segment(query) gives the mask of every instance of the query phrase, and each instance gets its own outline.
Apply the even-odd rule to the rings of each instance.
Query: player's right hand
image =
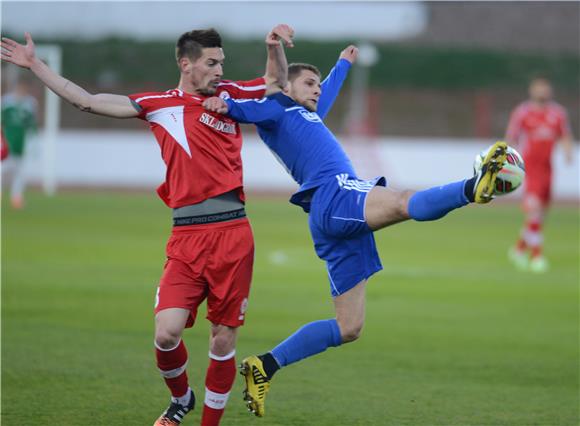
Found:
[[[266,38],[266,45],[277,45],[281,39],[286,47],[292,47],[294,46],[293,42],[294,32],[293,28],[286,24],[278,24],[269,32]]]
[[[228,106],[226,102],[222,98],[218,97],[212,97],[205,100],[202,105],[207,110],[211,112],[215,112],[221,114],[226,114],[228,111]]]
[[[354,45],[350,45],[342,51],[339,57],[339,59],[345,59],[349,61],[352,65],[355,62],[358,56],[358,48]]]
[[[1,52],[0,57],[3,61],[9,62],[25,68],[30,68],[33,64],[36,58],[35,55],[35,46],[30,33],[26,32],[25,35],[26,45],[23,45],[8,38],[3,37],[0,43]]]

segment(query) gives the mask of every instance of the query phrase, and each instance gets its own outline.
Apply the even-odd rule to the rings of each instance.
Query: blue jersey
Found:
[[[341,174],[347,174],[352,177],[356,176],[353,166],[337,139],[325,125],[323,121],[337,96],[351,66],[350,62],[341,58],[321,85],[321,94],[318,104],[317,112],[311,112],[281,93],[261,100],[242,100],[226,99],[229,111],[227,115],[239,122],[257,124],[259,135],[300,186],[299,190],[292,197],[290,202],[303,207],[305,211],[309,211],[311,196],[315,189],[332,177]]]

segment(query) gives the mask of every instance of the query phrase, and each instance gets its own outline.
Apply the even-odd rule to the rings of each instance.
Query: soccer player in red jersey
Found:
[[[525,163],[526,173],[523,207],[525,220],[519,239],[514,247],[510,249],[509,256],[517,267],[535,272],[545,272],[548,268],[548,263],[542,252],[543,236],[542,229],[545,216],[551,197],[552,171],[552,153],[557,142],[562,143],[567,163],[571,165],[573,157],[573,141],[566,111],[563,107],[552,100],[553,93],[550,81],[545,78],[536,78],[531,81],[529,88],[529,100],[518,105],[512,113],[506,135],[506,141],[517,147],[522,155]]]
[[[54,72],[35,56],[34,44],[29,33],[25,33],[26,45],[3,37],[1,44],[3,60],[31,70],[42,82],[57,94],[83,111],[119,118],[138,118],[148,121],[160,147],[162,157],[167,167],[165,182],[158,189],[158,194],[173,211],[173,230],[166,247],[167,258],[157,294],[155,308],[155,346],[157,365],[172,395],[170,407],[155,421],[156,426],[179,425],[186,414],[194,408],[195,396],[189,385],[186,370],[188,355],[182,339],[183,330],[193,325],[199,305],[207,298],[207,318],[211,322],[209,352],[210,359],[205,381],[205,400],[201,424],[205,426],[218,425],[235,378],[235,349],[238,327],[244,323],[252,272],[254,247],[252,232],[244,210],[241,152],[242,139],[239,126],[234,120],[204,110],[202,103],[207,97],[258,98],[278,92],[287,84],[287,63],[281,41],[292,47],[293,28],[278,24],[266,37],[268,56],[265,76],[251,81],[222,81],[224,58],[220,36],[214,29],[186,32],[177,41],[176,56],[180,77],[177,88],[163,92],[142,93],[126,96],[110,94],[92,94]]]

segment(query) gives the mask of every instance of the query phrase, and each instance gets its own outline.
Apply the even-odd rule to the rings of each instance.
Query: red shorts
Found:
[[[213,323],[234,327],[242,325],[245,318],[251,281],[254,255],[254,244],[252,230],[247,218],[214,224],[174,227],[166,248],[167,259],[160,282],[155,308],[155,314],[167,308],[182,308],[191,311],[186,327],[191,327],[194,323],[199,305],[207,298],[207,319]]]
[[[526,198],[530,195],[534,195],[539,198],[542,204],[545,205],[549,204],[551,197],[552,175],[548,172],[541,173],[527,173],[524,183],[524,203]]]

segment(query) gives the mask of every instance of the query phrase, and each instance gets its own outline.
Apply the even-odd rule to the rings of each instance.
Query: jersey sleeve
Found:
[[[321,94],[318,105],[317,113],[323,120],[332,107],[333,104],[336,99],[352,65],[347,59],[340,59],[339,60],[321,84]]]
[[[228,98],[226,102],[228,106],[228,116],[241,123],[252,123],[264,128],[272,128],[282,116],[285,110],[277,101],[266,98],[259,100],[239,100]]]
[[[518,142],[521,131],[525,112],[524,107],[520,104],[512,113],[508,125],[505,138],[508,143],[514,143]]]
[[[132,103],[138,113],[137,117],[143,120],[146,120],[146,116],[148,112],[150,112],[155,105],[158,105],[159,98],[163,96],[169,97],[170,95],[161,94],[154,92],[146,92],[144,93],[130,94],[128,96]]]
[[[247,81],[229,81],[225,80],[220,82],[218,86],[220,92],[219,94],[222,98],[245,99],[259,99],[263,98],[266,92],[266,83],[264,78],[261,77],[256,79]]]

